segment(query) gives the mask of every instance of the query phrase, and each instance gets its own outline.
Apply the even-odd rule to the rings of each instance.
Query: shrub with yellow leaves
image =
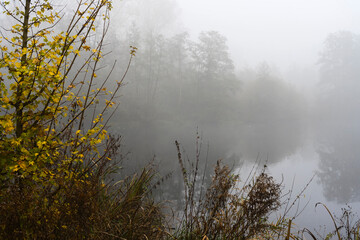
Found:
[[[119,146],[119,137],[113,137],[107,132],[105,115],[114,104],[114,98],[121,86],[134,54],[129,54],[129,63],[123,77],[118,80],[116,89],[109,93],[104,87],[110,76],[112,69],[106,76],[98,74],[102,57],[104,38],[109,26],[109,13],[112,7],[111,0],[80,0],[75,3],[75,11],[64,17],[61,12],[62,7],[54,1],[44,0],[15,0],[11,1],[0,1],[0,6],[9,23],[14,22],[13,26],[2,34],[0,41],[0,184],[0,239],[84,239],[95,238],[96,234],[94,229],[105,232],[110,229],[97,229],[101,220],[99,215],[107,211],[112,211],[110,206],[118,207],[122,200],[121,195],[113,195],[109,193],[105,177],[112,169],[113,165],[111,160]],[[101,105],[101,100],[106,94],[109,98]],[[90,37],[96,33],[96,41]],[[109,204],[103,203],[110,200]]]

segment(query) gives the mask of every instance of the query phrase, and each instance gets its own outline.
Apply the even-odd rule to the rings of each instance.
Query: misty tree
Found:
[[[355,79],[359,77],[360,71],[358,67],[360,63],[360,36],[351,32],[343,31],[330,34],[325,41],[323,51],[321,52],[319,61],[321,74],[321,83],[324,84],[332,85],[332,87],[345,87],[349,84],[356,84]]]
[[[166,73],[165,77],[172,80],[164,83],[166,88],[165,93],[170,100],[172,99],[176,101],[178,106],[183,102],[183,98],[188,94],[184,92],[185,84],[187,84],[188,78],[189,60],[188,51],[189,35],[186,31],[181,33],[177,34],[167,40],[166,47]],[[177,96],[175,100],[173,96]]]
[[[235,76],[234,75],[234,66],[229,54],[229,50],[226,41],[227,41],[225,37],[219,33],[215,31],[209,31],[207,32],[201,32],[198,38],[198,42],[193,43],[191,48],[192,65],[198,79],[203,86],[208,85],[220,80],[219,86],[224,85],[225,81],[233,80]]]
[[[200,34],[198,39],[192,42],[188,33],[178,29],[173,23],[177,22],[176,17],[177,8],[173,0],[157,0],[134,2],[125,0],[121,3],[124,14],[115,17],[128,18],[113,27],[115,32],[117,25],[125,24],[127,30],[122,30],[113,39],[112,48],[117,56],[121,56],[121,52],[127,51],[129,45],[135,45],[138,49],[127,76],[125,85],[122,89],[121,104],[112,122],[113,130],[123,135],[123,143],[131,153],[128,157],[132,160],[126,162],[132,169],[156,155],[156,161],[161,162],[163,169],[170,170],[174,168],[176,161],[171,161],[176,154],[173,144],[174,138],[180,140],[186,148],[193,149],[196,127],[206,134],[204,138],[211,141],[211,148],[210,152],[215,160],[221,157],[226,157],[230,135],[231,129],[236,122],[236,93],[239,89],[240,81],[236,78],[233,65],[225,37],[214,31],[204,32]],[[115,75],[121,75],[121,68],[115,68]],[[220,135],[219,131],[224,128],[226,132]],[[231,126],[228,121],[233,121]],[[120,61],[125,63],[125,59]]]
[[[344,31],[330,34],[327,38],[324,44],[324,48],[320,56],[319,61],[321,78],[320,85],[322,87],[322,91],[319,95],[319,102],[322,106],[323,111],[323,115],[326,119],[331,116],[331,122],[334,120],[340,122],[345,114],[350,117],[353,109],[360,105],[360,101],[358,97],[360,93],[360,70],[358,66],[360,65],[360,36],[350,32]],[[334,107],[339,111],[332,111]]]
[[[118,39],[123,45],[132,44],[131,36],[136,36],[137,54],[127,77],[127,83],[123,89],[122,103],[112,123],[114,130],[122,134],[125,144],[130,152],[131,161],[126,161],[127,167],[134,168],[149,160],[156,154],[156,161],[161,163],[162,169],[166,172],[176,168],[176,153],[173,144],[174,139],[180,140],[186,149],[193,149],[196,127],[205,135],[205,139],[210,141],[211,146],[209,153],[214,161],[222,157],[226,157],[230,145],[234,142],[232,137],[234,130],[230,130],[236,123],[236,96],[235,92],[239,90],[239,82],[235,76],[233,64],[228,49],[225,38],[216,32],[202,33],[198,41],[190,42],[188,32],[183,32],[170,36],[166,36],[149,30],[144,32],[139,27],[128,30],[135,33],[124,35],[122,40]],[[197,94],[197,82],[201,80],[201,92]],[[194,50],[198,53],[196,63],[200,66],[195,68]],[[121,48],[121,43],[115,45]],[[224,129],[223,134],[218,133]]]
[[[197,115],[196,117],[199,122],[218,122],[229,117],[233,112],[230,102],[234,101],[233,97],[234,97],[233,93],[239,90],[239,82],[235,75],[233,62],[232,62],[226,41],[226,38],[216,31],[210,31],[206,32],[201,32],[198,39],[198,42],[193,42],[190,46],[191,58],[190,62],[193,84],[194,100],[198,107],[196,110]]]
[[[195,65],[196,70],[200,73],[204,74],[204,77],[211,79],[222,76],[225,73],[233,72],[234,68],[232,61],[229,56],[228,49],[226,42],[226,38],[217,32],[215,31],[209,31],[207,32],[201,32],[199,36],[199,42],[193,44],[192,53],[193,62]]]

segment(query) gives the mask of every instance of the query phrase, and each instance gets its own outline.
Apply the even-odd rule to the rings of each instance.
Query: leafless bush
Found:
[[[184,196],[185,196],[183,217],[179,225],[179,228],[173,237],[180,239],[250,239],[273,227],[268,221],[268,217],[270,213],[277,210],[280,206],[280,195],[281,191],[280,184],[275,183],[272,177],[263,171],[256,175],[251,176],[252,181],[244,186],[240,187],[239,175],[232,173],[228,166],[222,165],[220,159],[216,164],[210,186],[206,189],[206,195],[198,194],[195,191],[202,188],[198,186],[198,168],[192,169],[186,169],[180,149],[180,144],[176,142],[178,154],[178,159],[183,176],[185,188]],[[193,166],[199,166],[199,160],[198,153]],[[197,199],[193,196],[199,196]]]

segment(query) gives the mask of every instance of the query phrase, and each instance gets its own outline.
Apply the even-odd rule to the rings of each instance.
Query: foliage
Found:
[[[153,236],[160,227],[161,216],[156,205],[149,198],[149,192],[145,190],[152,178],[150,168],[139,175],[115,185],[106,179],[116,169],[115,155],[120,145],[120,138],[109,135],[106,126],[116,94],[119,90],[130,63],[123,77],[116,81],[116,86],[111,93],[105,87],[112,70],[99,81],[98,74],[102,67],[101,62],[103,55],[104,38],[109,26],[109,12],[113,6],[110,0],[82,0],[76,3],[73,13],[63,14],[59,6],[49,0],[16,0],[12,1],[0,1],[3,12],[7,17],[9,23],[15,22],[11,28],[4,30],[1,40],[0,77],[0,213],[0,239],[104,239],[104,235],[114,233],[132,239],[146,238],[146,234]],[[130,58],[135,55],[136,48],[131,48]],[[155,231],[153,225],[157,226]]]
[[[62,18],[49,1],[33,1],[27,0],[25,4],[21,1],[7,2],[1,2],[5,14],[19,22],[12,27],[10,36],[3,38],[2,52],[0,67],[2,72],[1,85],[1,143],[0,147],[2,154],[1,162],[2,166],[1,179],[5,181],[12,179],[27,179],[37,182],[47,182],[54,186],[53,177],[60,175],[71,177],[66,167],[81,164],[86,157],[90,160],[98,159],[97,146],[106,139],[106,131],[103,127],[101,114],[95,115],[89,127],[84,128],[86,114],[95,104],[96,98],[105,90],[101,88],[93,89],[96,79],[96,74],[101,56],[102,40],[92,46],[87,43],[89,36],[94,29],[95,21],[103,15],[103,20],[106,28],[108,11],[111,7],[111,1],[89,1],[80,3],[77,10],[72,17],[66,30],[62,32],[54,27]],[[80,51],[84,52],[84,63],[82,67],[74,70],[74,64],[80,57]],[[104,110],[110,106],[113,102],[108,102]],[[86,81],[80,81],[79,77],[84,77]],[[22,4],[23,10],[19,9],[18,4]]]

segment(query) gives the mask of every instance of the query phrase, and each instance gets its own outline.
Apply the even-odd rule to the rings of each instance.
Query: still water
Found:
[[[292,189],[292,200],[306,188],[299,198],[299,205],[294,206],[288,217],[293,217],[297,208],[302,213],[293,220],[299,230],[305,227],[311,230],[316,229],[327,233],[334,230],[331,218],[322,206],[314,207],[317,202],[323,203],[337,216],[341,216],[341,208],[350,205],[354,213],[360,212],[360,176],[358,172],[360,168],[360,148],[356,146],[360,141],[360,135],[354,130],[349,132],[345,126],[339,126],[338,132],[334,126],[330,134],[322,134],[318,131],[282,124],[267,126],[256,125],[250,126],[240,126],[236,123],[227,122],[216,128],[212,126],[203,128],[203,134],[199,131],[201,147],[200,165],[204,164],[206,157],[208,161],[207,173],[211,176],[216,160],[223,158],[225,162],[234,167],[234,172],[239,172],[242,179],[247,177],[256,160],[260,160],[260,166],[266,164],[268,173],[284,185],[283,194]],[[150,160],[153,155],[162,175],[172,172],[170,188],[165,182],[162,200],[172,200],[180,198],[182,185],[174,139],[179,141],[185,153],[183,157],[193,161],[196,152],[195,141],[196,136],[194,128],[179,125],[178,128],[170,128],[166,123],[159,121],[154,121],[151,129],[137,125],[135,129],[143,131],[130,130],[126,136],[126,128],[122,129],[125,145],[130,151],[130,163],[137,163],[134,168],[143,166],[146,161]]]
[[[297,229],[301,230],[305,227],[312,231],[315,230],[324,236],[335,229],[331,218],[324,207],[320,205],[315,207],[316,203],[320,202],[325,204],[336,217],[341,217],[342,212],[341,209],[351,207],[354,214],[360,213],[360,200],[359,195],[360,189],[359,182],[360,178],[358,174],[353,174],[359,170],[358,165],[354,164],[352,169],[350,163],[358,162],[360,157],[345,155],[340,159],[335,155],[334,150],[318,143],[313,140],[307,140],[306,143],[291,154],[274,163],[267,164],[267,172],[279,182],[283,182],[283,193],[287,193],[292,189],[292,199],[294,199],[300,194],[299,202],[295,204],[291,212],[287,217],[293,217],[297,212],[300,213],[294,220]],[[247,161],[249,162],[239,169],[241,175],[246,175],[252,167],[251,161]]]

